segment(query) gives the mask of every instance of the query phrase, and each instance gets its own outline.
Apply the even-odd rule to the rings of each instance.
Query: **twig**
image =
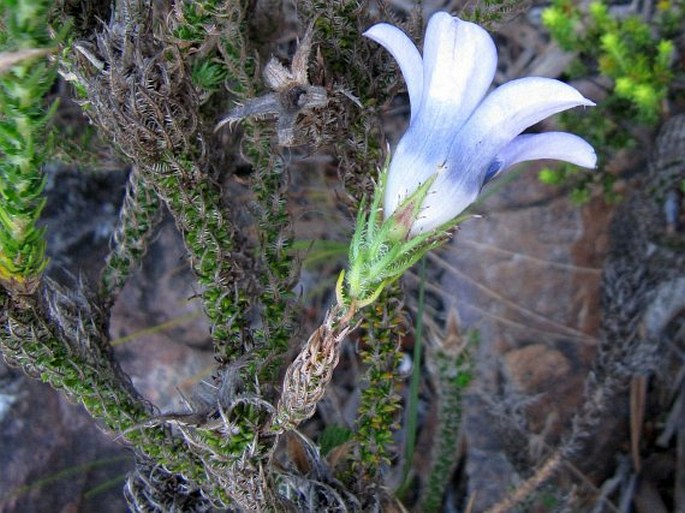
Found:
[[[539,487],[553,475],[559,468],[563,461],[562,456],[562,452],[559,450],[552,455],[536,473],[521,484],[514,492],[492,507],[487,510],[486,513],[506,513],[510,511]]]

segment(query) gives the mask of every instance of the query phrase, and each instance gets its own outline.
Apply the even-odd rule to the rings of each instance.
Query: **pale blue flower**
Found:
[[[411,106],[411,116],[409,128],[398,143],[391,160],[384,199],[385,217],[392,215],[396,208],[423,183],[438,173],[411,228],[412,235],[435,229],[455,218],[475,200],[485,184],[504,170],[520,162],[539,159],[556,159],[591,168],[595,167],[596,157],[594,150],[586,141],[572,134],[557,132],[519,135],[527,128],[553,114],[578,106],[595,105],[569,85],[554,79],[535,77],[517,79],[498,87],[486,96],[496,71],[497,57],[495,45],[489,34],[479,26],[441,12],[432,16],[427,26],[422,57],[413,43],[400,29],[385,23],[374,25],[364,35],[384,46],[397,61],[406,82]]]

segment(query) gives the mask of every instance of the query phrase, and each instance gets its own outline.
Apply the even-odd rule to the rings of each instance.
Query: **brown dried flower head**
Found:
[[[315,109],[325,107],[329,101],[326,91],[323,87],[310,85],[307,71],[309,56],[311,51],[313,31],[313,25],[310,25],[298,46],[289,69],[273,57],[268,62],[263,71],[263,77],[266,84],[273,92],[246,101],[235,108],[217,124],[216,131],[227,124],[232,125],[247,117],[260,118],[277,118],[276,128],[279,145],[287,147],[296,145],[296,128],[298,117]]]

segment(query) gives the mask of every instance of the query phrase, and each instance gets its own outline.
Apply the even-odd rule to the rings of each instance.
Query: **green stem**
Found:
[[[403,471],[403,485],[401,490],[406,490],[408,483],[408,479],[412,466],[417,434],[418,404],[419,388],[421,377],[421,364],[423,332],[423,316],[425,296],[425,284],[426,258],[422,257],[420,267],[420,281],[419,290],[418,307],[415,331],[415,340],[413,352],[413,366],[408,399],[406,431],[405,460]]]
[[[393,433],[397,431],[400,406],[400,398],[397,392],[401,381],[397,371],[401,355],[398,348],[399,340],[403,333],[402,304],[398,299],[399,287],[388,287],[379,299],[363,311],[364,321],[362,326],[366,330],[360,352],[361,359],[366,368],[364,379],[365,385],[361,393],[359,410],[357,416],[355,437],[359,445],[360,480],[356,485],[361,489],[377,479],[382,469],[390,465],[394,443]]]

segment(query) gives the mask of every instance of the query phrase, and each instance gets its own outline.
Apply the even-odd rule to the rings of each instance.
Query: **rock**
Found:
[[[89,283],[97,283],[109,246],[109,241],[117,222],[119,209],[122,202],[128,173],[125,169],[99,172],[62,167],[54,164],[46,167],[47,180],[45,192],[47,197],[47,202],[43,211],[40,224],[46,227],[47,253],[50,258],[47,272],[50,277],[64,283],[71,284],[73,277],[85,277]]]
[[[91,418],[82,408],[69,403],[66,399],[46,385],[26,377],[19,371],[7,368],[0,360],[0,459],[3,463],[0,469],[0,510],[4,513],[44,513],[62,512],[89,513],[95,511],[105,513],[120,513],[126,509],[121,491],[127,472],[132,468],[133,458],[131,453],[113,441],[97,427]]]
[[[594,357],[600,323],[599,297],[602,260],[608,249],[607,225],[612,209],[598,198],[581,207],[572,204],[560,190],[541,184],[536,178],[538,165],[525,170],[514,180],[492,194],[477,209],[485,217],[466,221],[451,243],[433,262],[442,270],[441,284],[447,298],[451,297],[465,328],[479,330],[481,344],[478,350],[476,378],[466,404],[464,425],[467,444],[467,470],[470,494],[475,493],[474,511],[481,511],[505,495],[566,432],[573,413],[582,400],[583,383]]]
[[[141,267],[129,279],[113,308],[110,329],[116,356],[123,368],[131,377],[136,388],[149,400],[162,411],[178,410],[183,407],[182,395],[189,396],[200,380],[210,377],[211,371],[215,368],[208,322],[202,310],[202,304],[197,295],[199,290],[186,258],[182,240],[172,221],[168,218],[158,229],[158,234],[148,250]]]

